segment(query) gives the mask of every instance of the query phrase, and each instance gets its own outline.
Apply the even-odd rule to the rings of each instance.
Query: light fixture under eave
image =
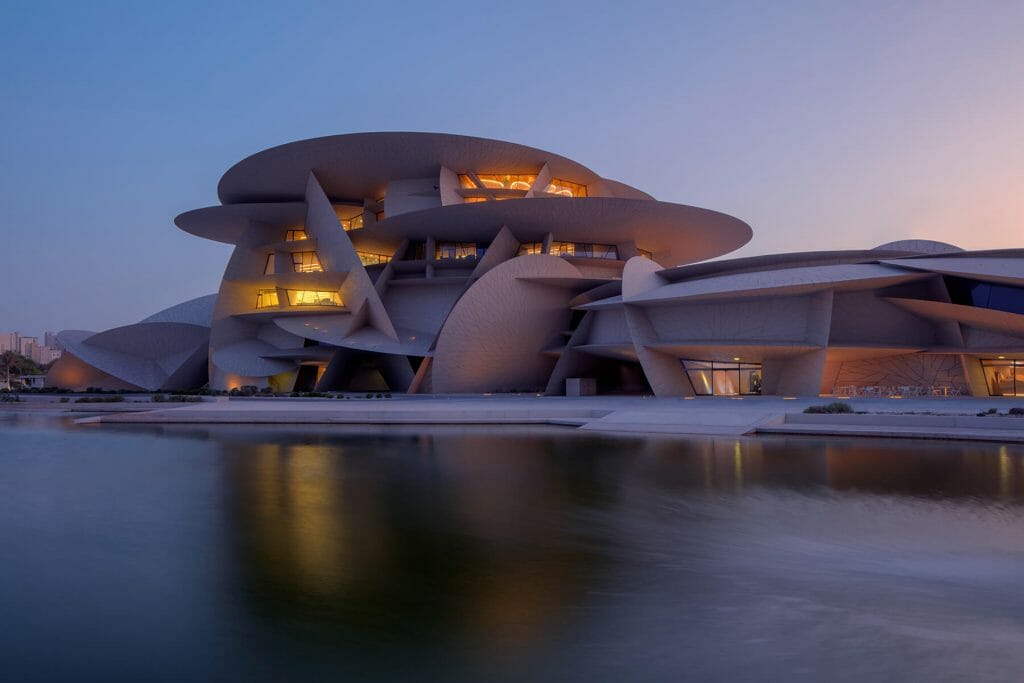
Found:
[[[732,360],[737,362],[741,360],[740,357],[733,357]]]

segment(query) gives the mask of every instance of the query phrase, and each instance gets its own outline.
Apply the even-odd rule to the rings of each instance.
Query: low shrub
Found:
[[[21,402],[20,397],[14,393],[7,392],[0,395],[0,402]]]
[[[70,401],[69,397],[65,396],[62,396],[59,400],[60,403],[67,403]]]
[[[819,414],[839,414],[852,413],[853,411],[852,407],[848,404],[843,402],[834,402],[826,405],[809,406],[803,411],[804,413]]]
[[[1018,407],[1013,407],[1008,410],[1008,415],[1017,416],[1024,416],[1024,408]]]
[[[74,403],[115,403],[124,402],[125,400],[124,396],[118,395],[111,396],[101,396],[81,397],[76,399]]]

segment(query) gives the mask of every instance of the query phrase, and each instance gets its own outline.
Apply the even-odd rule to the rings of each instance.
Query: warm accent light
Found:
[[[338,291],[292,290],[287,290],[288,301],[290,306],[340,306],[344,304]]]
[[[587,189],[584,185],[556,179],[552,179],[549,184],[545,187],[544,191],[549,194],[566,197],[587,197]]]
[[[740,357],[733,357],[732,360],[738,362],[741,360]]]
[[[360,259],[361,263],[365,266],[386,264],[391,261],[391,256],[368,252],[358,251],[356,252]]]
[[[294,252],[292,255],[293,267],[295,272],[304,273],[323,272],[323,268],[316,252]]]
[[[258,309],[279,306],[279,300],[277,290],[273,288],[266,289],[258,289],[256,307]]]
[[[308,236],[304,229],[290,229],[286,233],[285,241],[295,241],[304,240],[308,239]]]

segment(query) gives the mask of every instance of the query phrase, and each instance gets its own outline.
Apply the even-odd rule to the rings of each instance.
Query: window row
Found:
[[[289,306],[342,306],[343,302],[339,292],[335,291],[293,290],[285,290]],[[262,309],[280,306],[278,292],[276,288],[267,288],[257,290],[256,309]]]
[[[391,261],[391,256],[361,251],[357,251],[357,255],[359,256],[360,260],[364,266],[387,264]]]
[[[529,191],[535,184],[538,177],[534,174],[476,174],[481,185],[477,185],[469,174],[459,174],[460,187],[465,190],[477,190],[483,188],[495,190],[508,190]],[[553,178],[543,189],[545,193],[559,196],[572,197],[587,197],[587,187],[581,184]],[[473,197],[473,201],[479,201],[480,197]]]
[[[589,258],[611,260],[617,260],[619,257],[616,245],[588,243],[558,242],[557,241],[551,243],[550,254],[556,256],[582,258]]]
[[[482,257],[486,251],[486,248],[474,242],[437,242],[435,246],[435,251],[434,258],[437,260],[458,260]]]
[[[293,271],[301,273],[323,272],[323,268],[318,258],[317,252],[295,252],[291,254],[293,267]],[[276,273],[275,260],[276,262],[276,255],[273,253],[267,255],[264,272],[265,275],[272,275]]]

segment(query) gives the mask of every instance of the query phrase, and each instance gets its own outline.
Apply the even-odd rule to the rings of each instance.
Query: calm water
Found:
[[[0,416],[0,676],[1,680],[287,680],[317,675],[403,680],[1021,680],[1024,660],[1024,449],[994,445],[873,441],[600,438],[553,430],[378,430],[211,428],[136,429],[74,428],[55,420],[14,418]]]

